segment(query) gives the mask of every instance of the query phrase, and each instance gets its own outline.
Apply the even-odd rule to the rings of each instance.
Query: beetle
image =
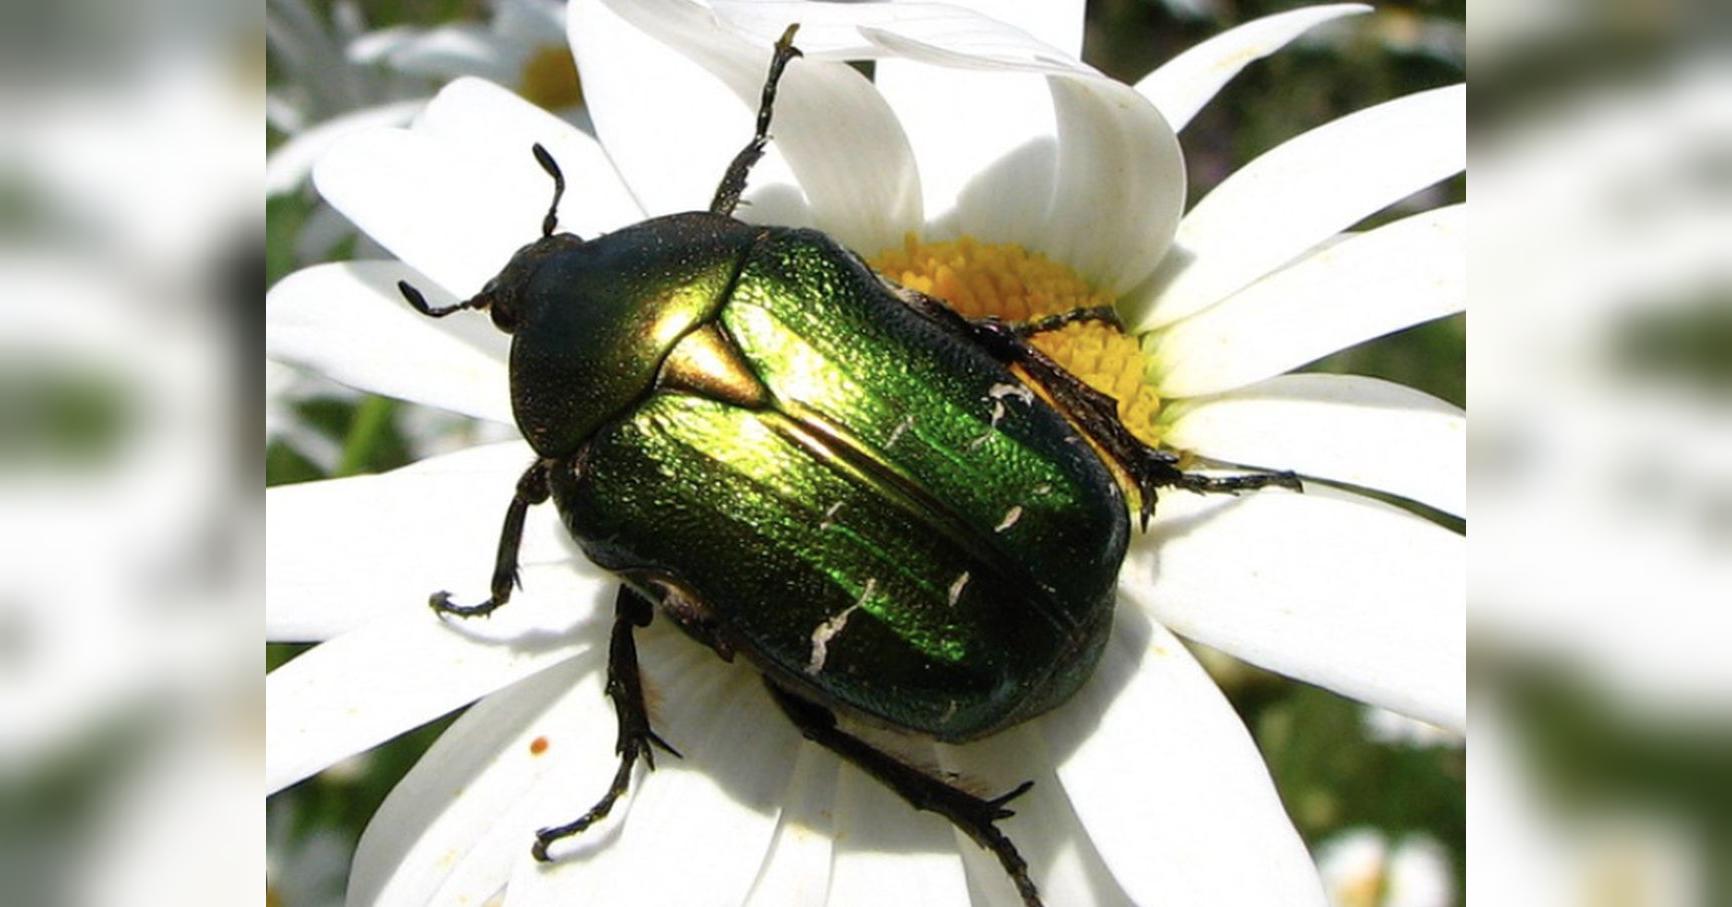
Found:
[[[743,658],[760,672],[775,702],[805,736],[856,764],[916,807],[940,813],[996,856],[1028,905],[1041,903],[1025,861],[997,824],[1031,781],[990,800],[899,760],[843,729],[838,715],[945,742],[963,742],[996,733],[1063,703],[1091,675],[1109,633],[1116,579],[1133,523],[1127,485],[1145,528],[1160,488],[1235,493],[1274,484],[1300,488],[1292,472],[1212,477],[1182,471],[1174,454],[1144,446],[1119,420],[1115,404],[1032,346],[1027,338],[1077,320],[1117,321],[1110,309],[1084,309],[1020,324],[971,319],[873,272],[860,257],[818,231],[746,224],[732,217],[752,167],[766,150],[777,83],[798,52],[791,25],[775,45],[752,138],[729,165],[708,210],[660,217],[588,240],[555,229],[564,176],[544,147],[531,149],[555,187],[540,233],[471,299],[435,309],[406,281],[398,289],[425,316],[481,309],[512,338],[509,368],[514,418],[536,454],[507,509],[487,600],[462,606],[440,591],[429,602],[441,616],[482,617],[507,603],[516,583],[518,549],[528,508],[551,499],[587,557],[619,578],[605,689],[617,712],[619,768],[605,796],[575,821],[536,832],[533,855],[603,819],[627,789],[639,758],[653,769],[655,748],[680,755],[650,727],[633,634],[659,612],[725,659]]]

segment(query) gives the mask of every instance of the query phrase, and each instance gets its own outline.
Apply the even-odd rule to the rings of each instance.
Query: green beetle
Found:
[[[607,794],[584,817],[537,833],[534,854],[608,815],[640,757],[653,767],[652,746],[674,751],[649,728],[632,634],[659,610],[724,658],[743,657],[762,673],[774,698],[807,737],[849,758],[919,808],[939,812],[995,853],[1028,904],[1040,903],[1025,862],[996,824],[1027,785],[987,800],[899,761],[837,727],[836,713],[951,743],[992,734],[1060,704],[1090,676],[1106,641],[1132,516],[1118,476],[1129,479],[1146,525],[1159,487],[1228,492],[1297,481],[1288,473],[1214,478],[1180,472],[1172,455],[1145,447],[1119,421],[1114,405],[1024,341],[1073,320],[1112,320],[1111,310],[1082,310],[1024,325],[966,320],[936,300],[888,283],[851,252],[816,231],[748,225],[730,216],[766,143],[777,80],[797,51],[791,27],[775,47],[754,137],[730,165],[709,211],[661,217],[587,241],[554,229],[564,179],[544,148],[533,152],[556,186],[540,239],[520,250],[478,296],[438,310],[406,283],[401,292],[424,315],[483,309],[513,338],[510,367],[513,413],[539,459],[524,473],[506,517],[489,600],[464,607],[437,593],[430,603],[440,614],[482,616],[508,602],[516,577],[518,546],[527,509],[550,498],[589,558],[621,578],[606,686],[618,714],[620,767]]]

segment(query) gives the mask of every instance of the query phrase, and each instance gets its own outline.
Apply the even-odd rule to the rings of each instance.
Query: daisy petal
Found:
[[[355,855],[346,902],[351,907],[418,907],[434,903],[481,904],[505,886],[514,863],[528,850],[536,825],[527,808],[540,802],[535,795],[543,782],[586,789],[610,776],[617,763],[611,747],[614,716],[602,689],[601,654],[598,650],[553,666],[482,700],[463,714],[433,745],[388,796],[364,831]]]
[[[1177,136],[1156,109],[1128,86],[1110,80],[1075,77],[1050,78],[1060,138],[1053,205],[1043,223],[1047,233],[1034,246],[1052,258],[1070,265],[1097,288],[1120,295],[1147,278],[1168,251],[1185,202],[1185,168]]]
[[[475,23],[453,23],[410,36],[385,48],[368,48],[369,53],[385,57],[393,68],[405,73],[446,80],[465,75],[481,76],[498,81],[512,80],[519,75],[518,61],[487,28]]]
[[[918,812],[888,788],[849,763],[842,766],[836,796],[834,860],[827,907],[869,907],[886,904],[965,904],[969,897],[966,877],[949,823],[931,812]]]
[[[589,237],[641,221],[644,216],[597,141],[571,125],[504,88],[481,79],[467,78],[455,81],[440,91],[416,120],[415,131],[432,135],[489,164],[489,169],[512,170],[534,182],[525,186],[522,217],[517,233],[526,241],[534,236],[527,230],[537,223],[551,196],[552,184],[533,162],[531,145],[541,143],[560,166],[567,188],[558,212],[559,230]]]
[[[969,234],[989,242],[1033,243],[1051,198],[1057,144],[1051,90],[1039,73],[940,66],[891,55],[877,61],[874,82],[898,116],[917,158],[928,223],[924,234],[929,237]],[[977,8],[993,20],[981,23],[965,20],[948,25],[935,9],[928,19],[910,20],[919,4],[895,3],[882,8],[899,16],[900,35],[922,38],[923,47],[939,45],[957,53],[996,56],[1019,38],[998,22],[1022,30],[1032,36],[1027,54],[1057,57],[1080,54],[1082,17],[1080,4],[1052,2],[1033,4],[978,3]],[[887,32],[882,27],[872,33],[885,43]]]
[[[975,0],[969,3],[867,2],[845,4],[749,0],[716,0],[712,4],[723,24],[758,44],[770,44],[792,22],[800,23],[797,44],[808,58],[823,60],[877,59],[908,52],[942,65],[994,70],[1012,69],[1033,72],[1096,73],[1078,59],[1082,37],[1081,4],[1066,0],[1028,4]]]
[[[1138,612],[1122,608],[1096,674],[1071,701],[1039,722],[1058,761],[1058,776],[1067,797],[1113,875],[1135,904],[1324,905],[1324,895],[1306,849],[1285,813],[1260,756],[1237,714],[1180,642]]]
[[[313,178],[322,195],[376,241],[456,297],[469,297],[497,274],[516,249],[535,237],[548,196],[547,178],[527,155],[518,169],[477,167],[471,158],[424,135],[403,130],[380,130],[345,136],[316,165]]]
[[[326,640],[388,615],[424,615],[428,594],[444,589],[453,590],[460,601],[483,596],[493,567],[501,523],[519,476],[536,456],[525,443],[515,442],[474,448],[429,459],[388,473],[274,487],[266,491],[266,528],[270,542],[266,591],[266,638],[276,642]],[[574,553],[552,506],[530,509],[519,558],[523,564],[556,566],[571,572],[586,570],[596,583],[602,576]]]
[[[359,261],[314,266],[291,274],[272,287],[266,299],[266,355],[275,360],[311,370],[353,388],[500,422],[512,422],[509,388],[504,360],[506,337],[478,319],[465,319],[487,336],[485,348],[461,339],[443,323],[436,323],[408,307],[395,284],[402,278],[420,287],[433,305],[447,304],[451,299],[398,262]]]
[[[904,4],[846,6],[846,15],[875,23],[859,30],[870,40],[907,61],[939,66],[1046,73],[1050,105],[1038,101],[1027,78],[1014,77],[1001,86],[952,76],[934,84],[967,92],[980,87],[982,115],[1000,116],[1013,104],[1022,129],[993,128],[980,153],[932,154],[942,185],[933,198],[941,204],[954,195],[955,213],[939,228],[986,239],[1017,242],[1070,265],[1097,287],[1121,294],[1147,277],[1165,253],[1184,205],[1184,166],[1177,138],[1156,109],[1130,87],[1103,77],[1015,28],[953,9],[932,19],[901,15]],[[948,113],[932,108],[934,99],[964,108],[975,106],[969,94],[954,98],[923,84],[932,97],[915,100],[907,83],[897,94],[923,132],[922,144],[972,145],[977,138],[965,132],[975,118],[950,126],[933,124]],[[960,186],[961,175],[983,169],[987,175]],[[1050,124],[1039,110],[1052,110]]]
[[[1313,485],[1302,495],[1271,488],[1239,499],[1171,493],[1163,497],[1151,533],[1134,544],[1121,574],[1120,591],[1174,631],[1264,667],[1449,729],[1462,730],[1465,719],[1465,537],[1374,500]]]
[[[1172,252],[1152,279],[1123,301],[1138,333],[1172,323],[1215,303],[1373,213],[1464,168],[1466,89],[1459,85],[1414,94],[1351,114],[1286,142],[1243,167],[1196,204],[1180,224]]]
[[[268,156],[266,166],[266,198],[294,190],[305,182],[317,161],[341,138],[347,134],[379,128],[406,125],[426,103],[426,99],[418,98],[345,113],[306,130],[290,138]]]
[[[1137,82],[1134,88],[1155,105],[1175,130],[1182,130],[1189,121],[1219,90],[1248,64],[1271,54],[1314,26],[1340,17],[1370,12],[1372,7],[1360,4],[1337,4],[1308,7],[1263,17],[1228,30],[1181,53]]]
[[[824,904],[829,887],[833,849],[831,829],[839,763],[834,756],[814,744],[800,745],[784,803],[780,824],[768,855],[746,903],[750,907],[780,907],[791,904]]]
[[[590,648],[605,638],[603,599],[611,599],[614,583],[584,576],[564,566],[524,568],[525,590],[487,621],[447,622],[430,613],[415,591],[403,593],[403,613],[383,617],[311,649],[266,676],[267,712],[266,785],[270,793]]]
[[[1175,415],[1162,439],[1176,448],[1221,461],[1269,469],[1289,469],[1303,474],[1396,494],[1459,515],[1466,515],[1465,413],[1451,404],[1405,386],[1367,377],[1323,374],[1283,375],[1219,397],[1177,401],[1171,408]]]
[[[1321,249],[1193,317],[1144,339],[1156,388],[1165,397],[1186,397],[1224,392],[1268,378],[1363,341],[1422,322],[1462,311],[1466,304],[1466,207],[1460,204],[1415,215]]]
[[[644,209],[654,214],[705,208],[729,162],[749,138],[770,57],[770,47],[718,28],[712,13],[684,0],[658,0],[648,3],[580,3],[572,18],[571,35],[585,79],[586,96],[596,127]],[[864,77],[843,63],[801,59],[790,66],[778,90],[771,158],[779,153],[798,180],[814,223],[853,248],[882,249],[921,223],[918,177],[906,139],[887,105]],[[752,200],[777,192],[773,161],[754,171]],[[749,220],[775,215],[777,209],[762,205],[737,212]]]
[[[525,903],[670,904],[738,904],[745,900],[774,837],[800,738],[765,694],[755,672],[743,666],[728,665],[664,622],[653,632],[639,633],[640,658],[647,687],[657,692],[653,728],[685,757],[657,753],[655,771],[640,773],[634,785],[629,811],[610,836],[580,836],[550,849],[556,860],[552,865],[520,869],[510,883],[512,895]],[[670,855],[678,855],[678,872],[644,872]],[[592,780],[598,795],[605,777]]]

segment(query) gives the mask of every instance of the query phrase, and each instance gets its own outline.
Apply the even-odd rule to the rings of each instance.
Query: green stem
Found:
[[[387,397],[369,396],[361,403],[355,413],[336,472],[336,476],[350,476],[364,471],[391,422],[396,403]]]

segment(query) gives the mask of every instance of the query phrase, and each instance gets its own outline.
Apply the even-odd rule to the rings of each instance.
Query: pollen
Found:
[[[1014,244],[984,243],[966,235],[954,241],[924,242],[910,232],[901,247],[886,250],[869,261],[876,270],[904,286],[940,299],[968,318],[996,317],[1010,323],[1022,323],[1077,310],[1112,306],[1114,297],[1093,288],[1071,268]],[[1159,397],[1145,381],[1146,363],[1138,341],[1117,327],[1102,321],[1080,321],[1034,335],[1029,342],[1089,385],[1115,399],[1120,418],[1135,436],[1154,447],[1160,444]]]
[[[550,45],[537,49],[525,59],[520,73],[518,93],[526,100],[549,111],[576,106],[582,102],[582,95],[577,71],[572,53],[564,44]]]

